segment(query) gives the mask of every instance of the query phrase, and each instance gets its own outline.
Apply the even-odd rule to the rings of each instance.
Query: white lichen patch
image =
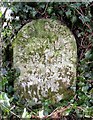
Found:
[[[76,68],[77,50],[75,38],[67,27],[63,25],[58,21],[47,19],[41,19],[39,20],[34,20],[31,22],[27,24],[20,30],[15,39],[13,44],[14,50],[13,61],[14,59],[14,67],[18,67],[19,68],[21,72],[17,82],[15,82],[15,90],[16,88],[18,92],[24,98],[35,101],[35,104],[39,102],[44,98],[52,100],[54,102],[58,101],[64,98],[69,98],[73,95],[73,91],[70,89],[66,89],[71,86],[75,83],[76,75]]]

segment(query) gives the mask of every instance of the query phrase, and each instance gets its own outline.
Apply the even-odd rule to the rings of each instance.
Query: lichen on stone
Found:
[[[56,102],[62,99],[67,98],[68,98],[74,94],[73,90],[67,88],[72,86],[75,85],[76,73],[76,69],[77,51],[76,42],[74,37],[68,28],[60,23],[59,21],[48,19],[40,19],[38,20],[34,20],[31,22],[25,25],[18,33],[13,43],[13,50],[14,48],[13,57],[14,67],[18,67],[20,69],[21,73],[19,77],[17,82],[15,82],[15,88],[20,95],[24,98],[32,100],[36,103],[40,102],[42,98],[53,100],[51,101]]]

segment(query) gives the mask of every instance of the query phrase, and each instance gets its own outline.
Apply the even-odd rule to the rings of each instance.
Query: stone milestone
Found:
[[[18,79],[19,80],[15,80],[15,89],[16,93],[20,95],[23,99],[26,99],[34,102],[35,104],[40,103],[43,99],[50,100],[54,103],[59,101],[63,99],[69,99],[74,96],[74,91],[71,89],[75,86],[76,74],[77,50],[76,41],[73,35],[70,31],[66,26],[61,24],[59,21],[50,19],[38,19],[24,25],[18,33],[13,43],[13,63],[14,67],[20,69],[20,75]]]

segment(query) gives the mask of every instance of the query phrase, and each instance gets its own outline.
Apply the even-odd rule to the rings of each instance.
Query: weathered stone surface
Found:
[[[21,72],[18,81],[15,82],[15,88],[22,98],[24,98],[32,100],[36,103],[39,103],[43,98],[52,100],[54,103],[62,99],[67,99],[74,95],[74,91],[68,88],[74,85],[75,85],[76,73],[76,67],[77,51],[76,42],[74,37],[68,28],[60,23],[59,21],[47,19],[40,19],[38,20],[34,20],[31,22],[27,24],[18,32],[17,36],[14,41],[13,45],[14,49],[14,53],[13,57],[14,67],[19,68]]]

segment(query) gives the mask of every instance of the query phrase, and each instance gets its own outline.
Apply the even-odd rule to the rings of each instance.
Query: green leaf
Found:
[[[22,118],[31,118],[31,116],[26,110],[26,108],[24,108],[24,111],[22,115]]]
[[[87,51],[85,54],[85,58],[88,59],[91,57],[91,51]]]
[[[69,9],[66,13],[67,18],[71,17],[71,10]]]
[[[78,18],[82,21],[83,24],[87,22],[90,22],[90,19],[86,16],[83,15]]]
[[[4,98],[6,107],[10,107],[10,102],[9,104],[10,99],[8,97],[6,93],[4,93]]]
[[[37,11],[33,8],[32,12],[31,12],[33,17],[35,17],[35,16],[37,13]]]
[[[8,97],[6,93],[2,92],[0,95],[0,108],[5,112],[9,113],[10,109],[10,101],[9,103],[10,99]]]
[[[71,109],[68,109],[64,112],[66,116],[70,114],[69,113],[71,112]]]
[[[26,118],[27,112],[25,107],[24,110],[24,111],[22,115],[22,118]]]
[[[74,4],[70,4],[69,7],[76,9],[77,8],[78,10],[81,5],[81,3],[76,3]]]
[[[0,19],[2,16],[2,12],[0,10]]]
[[[75,16],[73,16],[71,20],[72,23],[75,23],[77,21],[77,17]]]
[[[5,84],[9,82],[7,81],[6,77],[1,78],[0,76],[1,80],[0,81],[0,89],[2,86],[3,88]]]
[[[51,14],[52,10],[53,10],[52,7],[49,7],[47,10],[48,14]]]

